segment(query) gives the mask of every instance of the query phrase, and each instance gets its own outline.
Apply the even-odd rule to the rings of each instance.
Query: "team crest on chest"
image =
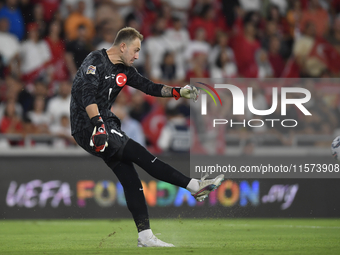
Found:
[[[119,87],[123,87],[126,83],[127,82],[127,78],[125,74],[123,73],[118,73],[120,74],[116,75],[116,83]]]
[[[96,70],[96,66],[90,65],[87,70],[86,74],[95,74]]]

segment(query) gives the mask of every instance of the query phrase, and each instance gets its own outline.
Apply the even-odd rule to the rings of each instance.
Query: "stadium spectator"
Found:
[[[15,101],[11,100],[7,102],[5,106],[4,113],[4,114],[0,122],[0,133],[7,134],[22,134],[24,133],[23,124],[21,117],[17,114],[16,109],[16,105]],[[9,143],[12,145],[22,145],[24,141],[20,140],[9,139]]]
[[[28,24],[32,22],[34,22],[34,18],[32,14],[34,13],[33,11],[34,7],[36,4],[35,2],[28,0],[20,0],[20,10],[22,14],[24,22],[24,24]]]
[[[84,14],[84,13],[86,6],[84,1],[80,0],[77,4],[77,8],[69,15],[65,21],[65,32],[67,40],[72,41],[77,39],[79,35],[79,27],[82,26],[86,31],[85,36],[87,40],[89,40],[93,39],[95,33],[94,26],[94,25],[91,19],[87,18]]]
[[[13,73],[18,75],[20,71],[19,70],[17,66],[18,57],[20,48],[20,44],[18,38],[8,32],[9,24],[7,18],[0,18],[0,54],[4,68],[9,68],[9,73]]]
[[[19,11],[18,4],[18,0],[6,0],[6,4],[0,9],[0,18],[4,18],[8,19],[9,23],[9,32],[14,35],[20,40],[22,40],[24,36],[24,30],[25,32],[24,25],[24,20],[20,10]]]
[[[179,71],[176,67],[175,61],[175,57],[173,52],[166,52],[163,57],[163,61],[160,65],[160,69],[161,73],[160,72],[159,77],[151,77],[154,79],[158,80],[162,83],[165,83],[170,85],[174,84],[178,84],[178,80],[184,77],[183,73],[179,78]]]
[[[215,62],[215,63],[210,65],[210,76],[213,78],[233,78],[237,77],[237,68],[236,64],[234,60],[234,56],[232,50],[226,48],[222,48]]]
[[[324,39],[316,36],[316,29],[313,23],[307,23],[304,35],[295,42],[293,50],[294,55],[300,68],[302,73],[306,75],[314,77],[318,77],[322,75],[325,71],[330,70],[333,75],[338,75],[340,71],[340,65],[338,64],[340,60],[340,55],[331,44],[330,44]]]
[[[258,13],[261,9],[261,1],[259,0],[239,0],[240,5],[242,9],[246,12],[253,11],[257,11]]]
[[[16,101],[16,109],[18,114],[23,118],[25,117],[28,111],[32,109],[33,101],[34,99],[31,93],[28,92],[26,88],[23,84],[21,80],[13,76],[7,76],[5,80],[7,87],[7,100],[12,100]],[[1,117],[1,112],[0,115]]]
[[[44,9],[42,3],[38,3],[34,5],[33,10],[33,17],[32,22],[31,22],[28,24],[33,23],[37,24],[39,33],[40,36],[46,35],[45,34],[47,30],[47,24],[45,20],[44,19]]]
[[[215,42],[216,33],[219,31],[226,31],[227,29],[225,25],[225,21],[220,19],[219,18],[212,5],[206,3],[203,7],[199,16],[193,18],[189,25],[189,32],[193,40],[195,37],[195,33],[198,28],[203,28],[205,31],[206,37],[206,41],[211,44],[214,44]]]
[[[49,67],[51,70],[52,79],[51,79],[53,84],[52,87],[54,88],[54,86],[55,82],[58,82],[64,80],[68,78],[68,71],[65,62],[65,45],[63,41],[60,36],[62,32],[62,26],[60,22],[56,20],[55,20],[50,23],[49,27],[49,31],[48,35],[45,39],[49,47],[49,49],[51,53],[51,59]]]
[[[289,35],[289,24],[287,21],[285,16],[282,16],[277,5],[271,5],[269,8],[269,14],[267,20],[272,22],[276,24],[276,28],[278,35],[280,35],[282,39],[287,39]]]
[[[134,62],[134,66],[141,75],[145,75],[145,57],[146,59],[145,52],[145,41],[143,40],[141,45],[142,45],[141,49],[139,53],[139,58]],[[141,31],[142,29],[139,22],[138,22],[136,17],[133,15],[129,15],[126,19],[125,21],[126,27],[130,27],[134,28],[138,31]],[[135,2],[139,2],[139,1],[133,1]]]
[[[99,50],[103,49],[103,48],[107,49],[110,48],[114,41],[114,39],[116,35],[114,31],[110,29],[106,28],[106,29],[104,28],[102,41],[97,45],[96,49]]]
[[[239,34],[232,40],[231,45],[234,51],[236,63],[237,63],[238,71],[241,77],[257,77],[257,69],[255,68],[256,64],[255,57],[255,52],[260,48],[260,44],[255,37],[256,31],[254,24],[252,22],[248,22],[244,24],[244,32]]]
[[[193,65],[192,68],[187,71],[186,77],[186,81],[189,82],[191,78],[209,78],[209,72],[207,68],[208,66],[207,56],[206,54],[201,52],[198,52],[194,54],[192,61]]]
[[[153,152],[157,153],[161,152],[161,151],[157,145],[157,141],[164,125],[166,124],[165,109],[169,99],[165,98],[155,98],[155,100],[150,111],[143,119],[141,123],[143,128],[146,139],[146,141],[149,147]]]
[[[0,53],[0,79],[5,77],[5,66],[3,58],[3,57]]]
[[[329,16],[326,10],[325,10],[320,6],[319,1],[320,0],[310,0],[308,9],[302,11],[302,15],[300,23],[300,28],[302,31],[306,27],[307,23],[313,23],[315,27],[316,36],[322,37],[323,36],[328,32],[329,26]]]
[[[172,19],[172,23],[173,27],[166,29],[165,33],[165,37],[170,42],[172,46],[172,50],[174,53],[174,58],[176,69],[177,75],[176,80],[177,78],[178,82],[183,80],[185,77],[185,62],[184,55],[186,48],[190,41],[190,37],[188,32],[183,26],[183,24],[181,20],[177,17],[173,17]]]
[[[171,5],[167,2],[166,1],[162,1],[160,6],[157,9],[157,17],[161,17],[165,19],[166,27],[166,28],[170,28],[174,25],[172,23],[173,21],[173,14]]]
[[[97,30],[103,23],[107,23],[106,26],[107,29],[110,29],[116,32],[124,26],[124,20],[119,13],[118,9],[114,8],[112,4],[113,3],[107,2],[102,2],[98,5],[95,13],[94,24]]]
[[[176,53],[176,58],[179,58],[178,62],[183,62],[183,58],[181,58],[186,48],[190,41],[190,37],[188,32],[186,28],[183,25],[183,24],[182,20],[177,17],[173,17],[172,20],[172,27],[165,30],[165,37],[170,41],[173,46]]]
[[[163,55],[168,51],[173,49],[171,42],[164,34],[166,27],[166,19],[159,17],[155,22],[152,30],[152,35],[147,38],[144,45],[147,58],[146,59],[146,68],[147,68],[146,72],[149,77],[158,77],[160,72],[160,64],[162,63]]]
[[[269,1],[270,6],[276,6],[276,7],[280,13],[281,15],[285,15],[287,10],[289,1],[275,0],[271,0]]]
[[[19,93],[17,86],[15,86],[15,82],[13,81],[12,77],[8,76],[7,78],[6,76],[6,92],[5,101],[1,102],[0,105],[0,120],[2,119],[5,113],[5,110],[8,103],[14,103],[16,115],[20,117],[20,119],[23,115],[24,111],[21,105],[17,100],[18,100],[18,91]]]
[[[301,2],[297,0],[295,1],[293,1],[291,9],[288,11],[286,16],[288,24],[289,24],[289,31],[291,38],[296,38],[300,36],[301,32],[300,27],[300,23],[302,15],[302,9]]]
[[[86,28],[82,25],[81,24],[78,28],[78,35],[76,39],[67,43],[66,46],[66,51],[65,58],[67,67],[70,74],[73,79],[75,75],[77,70],[78,69],[85,58],[91,51],[92,50],[92,46],[90,42],[87,38],[87,32]]]
[[[257,74],[257,78],[272,78],[274,74],[273,69],[269,60],[268,59],[268,55],[265,49],[260,49],[256,52],[256,56],[257,70],[258,68]]]
[[[45,108],[45,100],[43,97],[39,96],[40,97],[35,97],[33,106],[33,110],[28,112],[27,116],[30,121],[34,126],[34,133],[43,134],[48,134],[49,132],[50,116],[46,113]]]
[[[242,32],[245,28],[245,24],[250,23],[248,22],[252,23],[255,29],[254,31],[255,33],[254,35],[256,39],[260,40],[259,41],[263,38],[266,27],[266,23],[269,22],[262,16],[261,16],[259,12],[252,11],[244,14],[244,17],[238,18],[236,25],[238,33]]]
[[[60,82],[58,93],[58,96],[55,97],[49,100],[47,104],[47,114],[49,115],[50,119],[50,128],[51,130],[55,128],[56,127],[60,127],[61,125],[60,120],[61,122],[61,117],[64,115],[69,117],[70,115],[70,111],[71,89],[71,83],[67,80]]]
[[[197,28],[195,32],[195,36],[194,40],[190,41],[190,42],[187,46],[185,53],[184,51],[184,56],[185,60],[189,66],[189,68],[194,66],[193,65],[195,64],[193,60],[195,54],[200,54],[209,55],[211,50],[211,48],[210,44],[206,42],[206,33],[204,29],[202,28]]]
[[[181,114],[177,108],[172,109],[167,107],[166,112],[167,122],[163,128],[157,142],[158,147],[165,152],[173,152],[178,153],[189,152],[190,148],[190,131],[186,120],[182,114]]]
[[[51,134],[52,134],[57,137],[53,140],[53,146],[57,148],[62,148],[66,147],[70,145],[75,145],[76,143],[74,139],[71,135],[71,128],[70,124],[69,115],[61,115],[57,125],[52,126],[50,129]]]
[[[145,95],[141,92],[139,90],[135,90],[132,94],[131,98],[130,111],[130,116],[140,122],[144,119],[151,110],[151,106],[149,102],[146,100],[145,99]]]
[[[123,17],[126,17],[131,11],[133,7],[133,0],[111,0],[111,1],[113,4],[113,8],[119,10],[119,14]]]
[[[46,73],[46,68],[51,60],[51,53],[47,44],[43,39],[42,41],[40,37],[38,24],[34,23],[31,23],[27,25],[28,39],[22,43],[20,51],[22,79],[27,83],[31,83],[32,82],[44,73]]]
[[[330,9],[331,13],[333,16],[339,13],[340,13],[340,1],[338,0],[334,0],[332,1],[331,2]]]
[[[43,80],[45,79],[41,78],[34,81],[34,86],[31,88],[30,86],[29,88],[34,98],[36,97],[40,97],[44,98],[46,102],[44,103],[47,103],[49,99],[48,92],[48,84]],[[33,105],[32,103],[30,110],[33,109]]]
[[[119,104],[114,104],[111,109],[113,109],[110,111],[114,112],[121,122],[121,128],[129,137],[143,146],[145,146],[145,138],[141,124],[136,120],[130,117],[128,110],[128,109],[125,105]]]
[[[229,51],[232,51],[232,50],[229,46],[229,35],[223,32],[218,32],[216,35],[216,43],[214,47],[212,49],[208,57],[208,60],[210,65],[214,65],[221,51],[225,49]],[[233,52],[231,53],[234,54]]]
[[[334,20],[332,26],[331,32],[330,33],[326,38],[330,44],[331,43],[334,46],[339,53],[340,53],[340,15],[338,15]]]
[[[277,37],[280,43],[279,44],[280,47],[279,50],[280,53],[283,58],[288,58],[291,53],[291,44],[292,42],[289,34],[282,34],[278,29],[278,25],[276,22],[272,21],[267,21],[265,31],[261,41],[262,48],[267,49],[265,50],[269,51],[270,43],[270,39],[271,41],[272,37]]]
[[[56,95],[59,82],[74,76],[77,68],[88,53],[94,48],[108,48],[111,44],[116,32],[125,25],[133,27],[142,32],[146,40],[142,43],[142,50],[134,65],[140,73],[152,79],[167,83],[182,85],[183,77],[188,83],[190,78],[207,77],[268,77],[272,71],[274,77],[340,77],[340,34],[339,1],[295,0],[290,1],[272,0],[261,1],[239,0],[218,1],[166,0],[122,0],[112,1],[78,0],[50,1],[6,0],[0,9],[0,118],[8,101],[14,100],[19,115],[24,121],[23,127],[28,133],[31,123],[27,119],[27,112],[33,110],[34,101],[44,97],[46,105],[49,97]],[[132,89],[123,88],[126,95],[124,103],[129,106],[131,117],[140,122],[144,120],[149,143],[157,150],[157,145],[152,137],[154,131],[157,136],[165,118],[163,106],[157,110],[157,100]],[[37,50],[40,39],[22,54],[28,57],[17,63],[16,52],[22,53],[22,47],[27,45],[28,40],[19,47],[19,40],[9,33],[9,29],[20,29],[21,25],[22,39],[27,27],[29,40],[32,34],[47,35],[45,42],[52,58],[41,62],[45,50]],[[86,35],[86,26],[80,26],[81,35],[70,42],[61,28],[74,17],[77,22],[85,17],[96,29],[92,37]],[[317,115],[308,132],[319,132],[330,133],[330,128],[317,124],[325,116],[331,119],[325,112],[315,111]],[[25,74],[21,77],[24,66],[40,66],[31,72],[29,77]],[[177,101],[167,103],[166,107],[180,104],[183,113],[187,115],[187,106]],[[190,42],[189,29],[196,25],[195,39]],[[10,22],[15,15],[19,15],[18,26],[13,26]],[[127,2],[126,14],[119,3]],[[78,26],[75,22],[72,30],[77,32]],[[206,13],[205,19],[197,16],[202,13]],[[80,37],[91,37],[91,40],[81,40]],[[267,50],[267,58],[263,52],[260,48]],[[143,71],[150,64],[148,72]],[[218,22],[225,19],[224,25]],[[328,32],[329,24],[333,25]],[[64,48],[63,41],[68,44]],[[20,22],[23,16],[25,22]],[[155,33],[150,31],[155,27]],[[212,39],[211,34],[217,35]],[[233,62],[232,51],[235,58]],[[288,2],[290,7],[287,12]],[[239,133],[243,132],[240,127]]]
[[[60,1],[60,7],[59,9],[61,13],[62,18],[65,19],[66,19],[68,15],[75,11],[77,9],[77,5],[79,1],[80,0],[62,0],[64,1]],[[85,4],[85,9],[83,14],[87,17],[87,18],[92,19],[94,18],[94,14],[95,10],[94,5],[94,0],[82,0]]]
[[[235,62],[234,51],[228,46],[229,42],[229,35],[223,32],[218,32],[216,38],[217,44],[213,48],[209,54],[208,59],[210,67],[210,71],[211,77],[215,78],[230,77],[237,77],[237,66]]]
[[[229,28],[232,28],[237,17],[236,11],[241,9],[240,7],[239,0],[229,0],[227,1],[222,1],[222,10],[221,10],[223,15],[226,19],[226,22]]]
[[[53,19],[55,13],[58,11],[60,4],[61,1],[57,0],[49,0],[47,1],[41,1],[41,3],[43,10],[43,17],[44,21],[49,22]]]
[[[269,46],[268,59],[272,67],[273,71],[273,77],[277,78],[281,77],[281,75],[283,72],[285,66],[285,62],[280,53],[280,48],[281,42],[277,36],[271,36],[269,42]]]
[[[162,0],[162,2],[166,2],[169,3],[173,11],[172,10],[173,15],[178,17],[186,24],[188,23],[188,19],[190,11],[191,8],[193,4],[193,0]],[[196,5],[197,3],[199,1],[196,1]]]
[[[134,13],[130,13],[125,19],[125,26],[128,27],[132,27],[136,29],[141,27],[140,22],[138,22],[137,17],[135,17]]]

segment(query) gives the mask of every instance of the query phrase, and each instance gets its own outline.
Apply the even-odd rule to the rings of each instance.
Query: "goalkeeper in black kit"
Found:
[[[189,190],[196,200],[201,201],[207,197],[209,193],[220,185],[225,176],[220,175],[210,180],[199,180],[189,178],[151,154],[141,145],[128,137],[121,129],[120,120],[109,110],[119,93],[125,85],[133,87],[149,95],[160,97],[190,98],[197,99],[199,91],[194,87],[188,86],[175,88],[161,84],[156,84],[139,74],[132,65],[134,60],[138,59],[143,37],[138,31],[133,28],[126,27],[119,31],[112,46],[108,49],[94,51],[87,56],[78,70],[73,83],[70,109],[72,134],[78,144],[89,153],[102,158],[115,174],[123,187],[128,208],[132,215],[138,231],[138,247],[173,247],[173,244],[165,243],[154,236],[150,228],[148,212],[141,182],[135,169],[133,163],[139,166],[155,178]]]

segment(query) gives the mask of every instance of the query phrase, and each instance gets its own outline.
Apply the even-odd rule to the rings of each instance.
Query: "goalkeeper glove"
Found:
[[[177,100],[181,97],[183,97],[187,99],[193,99],[194,102],[196,102],[199,96],[199,90],[194,86],[186,85],[185,87],[181,88],[173,88],[172,92],[173,96]]]
[[[106,146],[107,147],[108,145],[108,141],[109,137],[107,132],[106,131],[104,123],[100,115],[98,115],[92,118],[91,117],[91,122],[94,127],[90,142],[90,146],[97,152],[104,152]]]

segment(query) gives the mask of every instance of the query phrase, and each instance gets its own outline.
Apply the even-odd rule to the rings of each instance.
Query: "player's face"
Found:
[[[139,52],[141,47],[141,43],[140,39],[137,38],[129,44],[127,46],[123,53],[122,59],[125,65],[130,66],[132,65],[135,60],[139,58]]]

